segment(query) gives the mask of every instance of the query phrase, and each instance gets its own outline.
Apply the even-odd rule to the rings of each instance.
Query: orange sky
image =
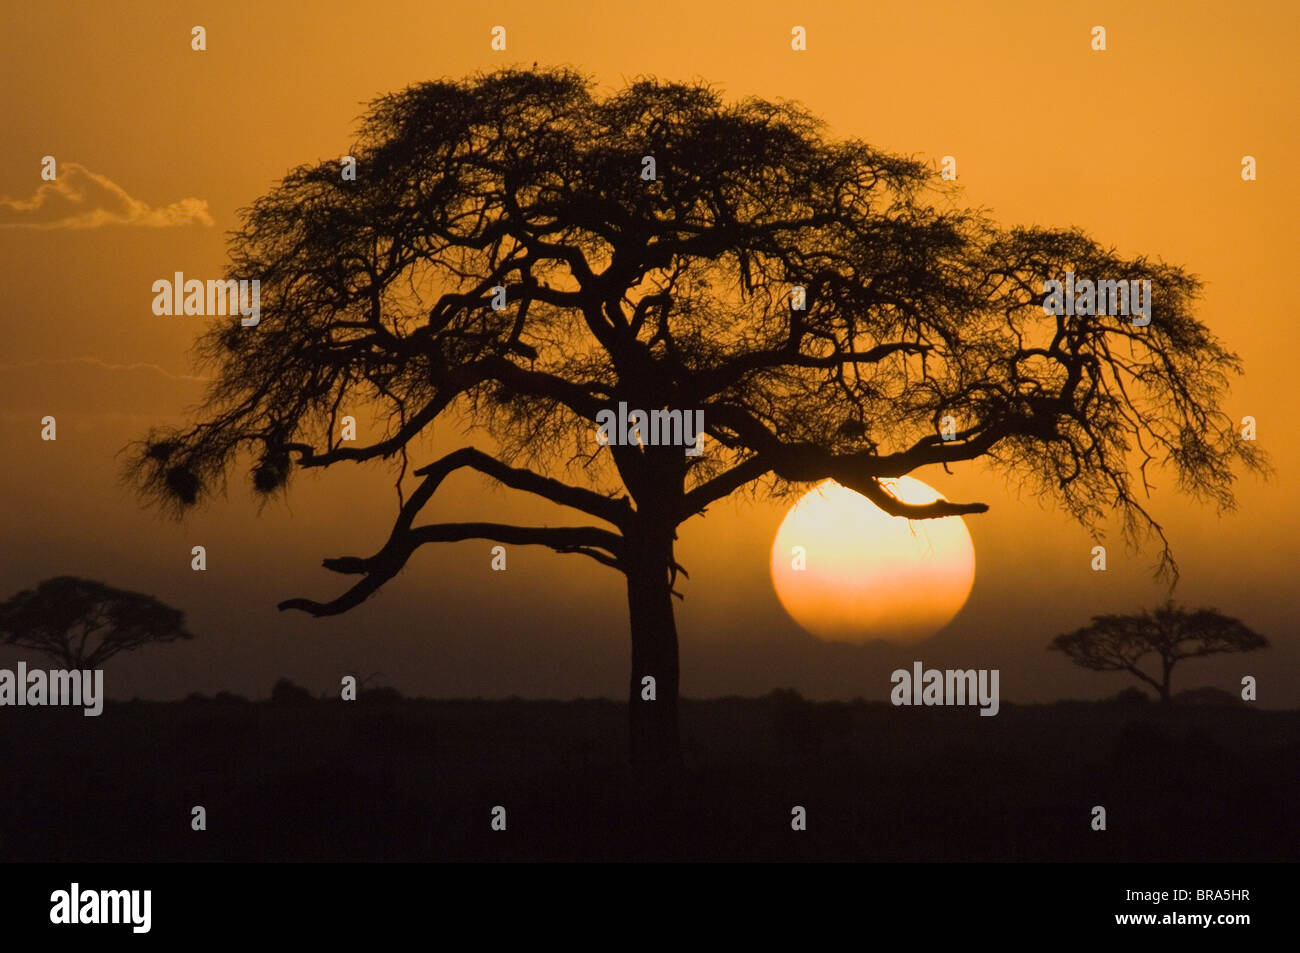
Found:
[[[590,3],[384,4],[382,17],[353,5],[236,3],[27,4],[9,10],[0,48],[7,75],[0,146],[0,197],[28,200],[38,189],[41,156],[81,165],[152,208],[202,199],[214,224],[37,229],[1,223],[4,343],[0,358],[0,436],[8,451],[0,479],[0,522],[8,542],[0,566],[0,598],[50,575],[75,573],[155,594],[189,612],[197,640],[113,662],[109,695],[171,696],[226,688],[261,696],[282,673],[321,692],[347,673],[383,672],[404,692],[442,695],[621,696],[628,652],[621,577],[578,559],[516,549],[507,574],[489,574],[485,542],[426,550],[374,601],[335,621],[277,614],[279,598],[335,595],[341,578],[317,568],[322,556],[370,553],[388,531],[394,506],[388,474],[358,470],[305,477],[288,500],[259,510],[239,481],[225,501],[179,526],[160,521],[117,482],[116,451],[200,396],[186,352],[206,319],[152,315],[150,283],[175,272],[217,277],[235,215],[294,165],[345,153],[366,100],[411,83],[514,64],[576,65],[610,89],[637,75],[712,80],[729,94],[801,99],[839,133],[930,160],[953,154],[969,204],[987,207],[1002,224],[1078,225],[1126,255],[1148,254],[1185,266],[1207,282],[1200,315],[1247,363],[1226,410],[1255,416],[1278,475],[1267,485],[1249,476],[1239,486],[1240,512],[1225,519],[1163,491],[1152,500],[1184,569],[1178,598],[1235,614],[1275,640],[1272,652],[1182,672],[1183,684],[1235,685],[1240,672],[1259,675],[1261,705],[1300,705],[1292,575],[1300,552],[1300,509],[1291,496],[1300,444],[1292,398],[1292,258],[1300,240],[1297,48],[1300,14],[1293,4],[1091,3],[791,3],[610,5],[593,13]],[[725,504],[684,528],[679,558],[692,572],[679,614],[685,695],[755,693],[786,684],[814,697],[887,697],[889,671],[916,658],[938,666],[1001,667],[1003,696],[1013,701],[1113,694],[1125,681],[1075,670],[1043,645],[1096,612],[1132,610],[1162,597],[1148,570],[1155,553],[1126,554],[1115,538],[1107,574],[1088,570],[1089,534],[976,468],[915,475],[955,499],[984,499],[993,511],[967,519],[978,555],[975,586],[965,611],[936,639],[903,649],[816,644],[785,617],[767,579],[767,552],[783,512],[770,505]],[[442,511],[498,520],[539,518],[532,504],[460,477]],[[196,542],[208,546],[209,572],[191,573],[188,553]],[[39,441],[39,418],[57,416],[59,441]],[[492,25],[507,26],[508,52],[489,51]],[[1242,155],[1258,157],[1259,182],[1240,180]],[[808,28],[808,52],[790,51],[792,25]],[[192,25],[207,28],[208,51],[190,51]],[[1090,50],[1089,29],[1106,26],[1108,51]]]

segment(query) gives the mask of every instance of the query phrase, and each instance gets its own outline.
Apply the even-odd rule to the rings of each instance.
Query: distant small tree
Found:
[[[1097,671],[1126,671],[1157,690],[1162,703],[1169,703],[1171,673],[1176,663],[1183,659],[1223,653],[1252,651],[1269,647],[1269,641],[1236,619],[1225,616],[1214,609],[1186,610],[1168,601],[1163,607],[1133,615],[1103,615],[1093,617],[1092,625],[1055,637],[1048,650],[1062,651],[1080,666]],[[1159,678],[1148,674],[1137,664],[1148,654],[1155,654],[1160,660]]]
[[[118,652],[131,651],[150,643],[166,643],[194,637],[184,627],[184,613],[149,596],[119,589],[100,582],[65,575],[42,581],[34,590],[22,590],[0,606],[0,642],[40,652],[61,661],[68,669],[97,669]]]

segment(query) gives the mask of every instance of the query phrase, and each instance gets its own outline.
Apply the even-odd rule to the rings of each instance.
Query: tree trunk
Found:
[[[1162,704],[1169,704],[1171,701],[1171,675],[1173,663],[1164,659],[1162,680],[1160,688],[1160,699]]]
[[[669,572],[672,559],[672,529],[661,527],[648,528],[627,538],[627,584],[632,650],[629,696],[630,757],[634,768],[647,779],[676,777],[682,765],[678,727],[679,658]]]

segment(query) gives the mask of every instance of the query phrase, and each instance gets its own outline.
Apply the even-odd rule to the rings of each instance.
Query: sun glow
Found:
[[[784,608],[803,629],[823,640],[860,643],[878,639],[907,644],[925,639],[950,622],[964,604],[973,585],[975,560],[971,537],[961,516],[916,521],[888,515],[865,497],[828,479],[801,497],[786,515],[774,539],[770,565],[774,587]],[[926,484],[909,476],[882,481],[889,492],[905,503],[924,504],[944,497]]]

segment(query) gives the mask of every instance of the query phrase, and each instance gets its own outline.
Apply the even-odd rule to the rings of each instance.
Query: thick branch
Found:
[[[408,530],[399,527],[382,550],[369,558],[343,557],[323,560],[323,566],[332,571],[347,574],[362,574],[366,577],[334,601],[323,603],[300,598],[283,601],[277,605],[280,610],[299,609],[318,617],[340,614],[360,604],[402,569],[415,549],[426,543],[484,539],[516,545],[545,545],[560,553],[577,553],[588,556],[605,565],[621,569],[622,539],[616,534],[593,527],[524,527],[481,522],[453,524],[432,524]]]
[[[435,463],[416,470],[414,475],[436,478],[435,486],[449,473],[461,467],[469,467],[492,477],[504,485],[540,496],[555,503],[582,511],[623,529],[634,512],[625,499],[615,500],[589,490],[572,486],[523,468],[511,467],[475,448],[467,447],[453,452]]]

